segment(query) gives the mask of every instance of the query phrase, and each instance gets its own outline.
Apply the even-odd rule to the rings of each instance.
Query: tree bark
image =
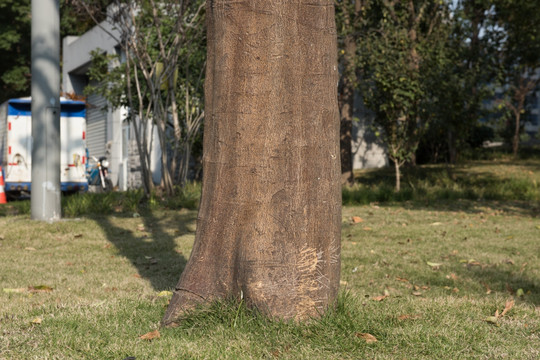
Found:
[[[205,88],[206,110],[203,163],[204,174],[202,195],[193,250],[162,321],[162,325],[171,325],[180,320],[183,313],[197,304],[219,298],[243,296],[245,302],[272,317],[300,320],[319,315],[334,301],[339,287],[341,204],[339,131],[339,115],[337,103],[337,52],[333,0],[299,1],[242,1],[208,0],[207,7],[208,60]]]
[[[344,36],[341,63],[343,73],[340,79],[339,93],[340,125],[340,146],[341,168],[341,184],[350,186],[354,185],[352,138],[354,107],[354,100],[356,76],[356,66],[355,61],[357,49],[356,43],[357,39],[354,33],[350,29],[354,27],[355,22],[359,19],[362,3],[357,0],[351,8],[348,3],[340,3],[343,8],[345,25],[349,27],[349,32]]]
[[[519,149],[520,137],[521,127],[520,118],[521,113],[522,112],[519,111],[515,112],[515,114],[514,133],[512,141],[512,145],[513,157],[517,159]]]
[[[354,94],[354,89],[350,81],[346,79],[342,79],[343,83],[340,92],[340,102],[339,106],[340,110],[340,147],[341,169],[341,184],[350,186],[354,185],[353,161],[352,144],[352,139]]]
[[[400,165],[398,161],[396,160],[392,160],[394,161],[395,173],[395,192],[399,192],[401,189],[401,178]]]

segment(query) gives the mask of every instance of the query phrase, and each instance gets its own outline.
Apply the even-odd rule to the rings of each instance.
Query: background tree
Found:
[[[339,285],[340,255],[341,196],[339,160],[339,117],[336,86],[338,78],[336,35],[333,0],[271,2],[232,2],[224,0],[207,1],[208,52],[205,91],[205,124],[203,165],[204,173],[202,195],[194,247],[187,265],[180,278],[162,323],[168,325],[178,321],[184,311],[199,303],[225,297],[243,298],[246,303],[271,316],[299,319],[320,315],[335,299]]]
[[[487,117],[487,109],[483,107],[483,102],[491,97],[493,92],[493,80],[497,73],[496,47],[500,33],[493,25],[493,12],[489,11],[491,5],[489,0],[466,0],[457,2],[450,6],[445,20],[438,29],[438,41],[433,48],[436,52],[432,58],[430,66],[426,67],[428,110],[431,120],[426,134],[422,140],[418,155],[424,160],[435,162],[444,161],[450,164],[455,164],[459,157],[461,151],[468,148],[474,136],[483,125],[479,124],[479,119]]]
[[[30,38],[31,23],[30,8],[30,0],[0,0],[0,46],[0,75],[1,86],[0,103],[12,98],[30,95],[30,63],[31,59],[30,48],[31,43]],[[85,14],[77,13],[70,4],[70,0],[60,0],[61,16],[61,36],[81,34],[93,26],[91,19]],[[100,4],[104,1],[97,1],[96,5]]]
[[[511,116],[508,122],[508,126],[511,130],[511,143],[514,156],[518,154],[520,135],[522,128],[522,116],[525,112],[527,95],[536,88],[540,80],[537,71],[540,67],[540,14],[536,3],[522,0],[496,0],[495,5],[497,20],[497,25],[503,29],[504,36],[501,40],[499,56],[501,68],[500,85],[505,94],[502,103],[510,112]]]
[[[445,4],[426,0],[390,1],[382,0],[373,2],[371,6],[371,16],[372,24],[361,40],[360,61],[362,95],[366,106],[375,113],[375,123],[381,128],[383,136],[388,148],[388,156],[394,164],[396,179],[396,191],[400,190],[401,167],[405,162],[413,160],[420,139],[429,121],[425,103],[427,94],[426,67],[433,63],[429,58],[436,52],[432,50],[439,42],[438,29],[446,18],[447,8]]]
[[[336,8],[336,18],[338,33],[339,63],[341,75],[338,90],[338,100],[340,112],[340,147],[342,182],[343,185],[354,185],[352,141],[352,136],[353,126],[355,93],[358,87],[357,72],[358,68],[357,63],[358,53],[357,41],[362,27],[365,23],[366,6],[369,6],[370,0],[338,0],[335,2]]]
[[[100,85],[86,89],[90,92],[96,92],[106,97],[113,106],[126,106],[129,110],[139,154],[145,191],[148,195],[154,187],[149,169],[151,148],[148,133],[154,129],[153,124],[157,130],[161,148],[162,184],[168,195],[174,194],[174,184],[186,184],[192,147],[197,138],[204,116],[202,105],[202,89],[205,39],[202,26],[203,14],[203,1],[170,1],[166,3],[159,3],[152,1],[141,0],[126,3],[122,1],[114,1],[114,10],[109,12],[108,21],[114,24],[120,34],[117,39],[125,55],[125,63],[112,65],[116,60],[95,52],[94,67],[89,76]],[[92,9],[85,0],[77,3],[91,15]]]

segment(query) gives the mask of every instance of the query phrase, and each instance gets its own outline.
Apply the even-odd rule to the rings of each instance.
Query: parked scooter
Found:
[[[97,159],[93,156],[92,158],[96,164],[90,168],[88,175],[88,183],[90,188],[97,192],[107,192],[112,191],[113,185],[108,172],[109,163],[106,157],[101,157]]]

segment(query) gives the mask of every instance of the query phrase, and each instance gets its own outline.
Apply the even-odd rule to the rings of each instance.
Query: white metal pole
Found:
[[[60,32],[60,21],[59,0],[32,0],[31,5],[32,19],[31,42],[31,69],[32,75],[31,88],[32,102],[31,106],[32,116],[32,156],[31,215],[32,219],[52,222],[61,218],[60,160]]]

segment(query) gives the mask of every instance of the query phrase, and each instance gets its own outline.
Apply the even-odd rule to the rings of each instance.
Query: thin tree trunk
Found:
[[[514,158],[517,158],[518,154],[520,138],[520,132],[521,128],[520,121],[521,109],[518,110],[520,111],[515,112],[515,125],[514,134],[512,142],[512,146],[513,154]]]
[[[448,130],[447,137],[448,150],[449,154],[448,153],[449,158],[448,160],[450,164],[456,164],[457,160],[457,153],[456,140],[454,134],[452,130]]]
[[[355,34],[351,32],[346,35],[344,39],[344,52],[342,60],[343,70],[339,92],[340,124],[340,146],[341,168],[341,181],[342,185],[354,185],[352,139],[352,135],[354,108],[354,98],[356,75],[356,67],[355,60],[357,47]],[[349,9],[346,3],[342,4],[345,17],[345,24],[350,27],[354,27],[354,22],[359,16],[361,9],[361,1],[356,1],[354,5],[354,9]]]
[[[396,160],[392,160],[394,161],[395,173],[395,191],[398,192],[399,192],[401,187],[400,182],[401,175],[400,170],[400,165],[398,161]]]
[[[340,115],[341,119],[340,124],[340,147],[341,169],[341,181],[342,185],[348,185],[350,186],[354,184],[353,164],[352,143],[352,132],[353,110],[354,91],[349,81],[344,81],[344,82],[340,98]]]
[[[224,0],[208,0],[207,4],[208,50],[206,85],[206,115],[203,163],[204,172],[202,196],[193,250],[162,321],[162,325],[170,325],[180,320],[184,311],[199,303],[226,297],[243,297],[247,304],[271,316],[289,319],[303,319],[321,314],[334,301],[339,286],[341,203],[339,144],[339,115],[337,103],[337,56],[333,1],[329,0],[274,2],[232,2]]]

